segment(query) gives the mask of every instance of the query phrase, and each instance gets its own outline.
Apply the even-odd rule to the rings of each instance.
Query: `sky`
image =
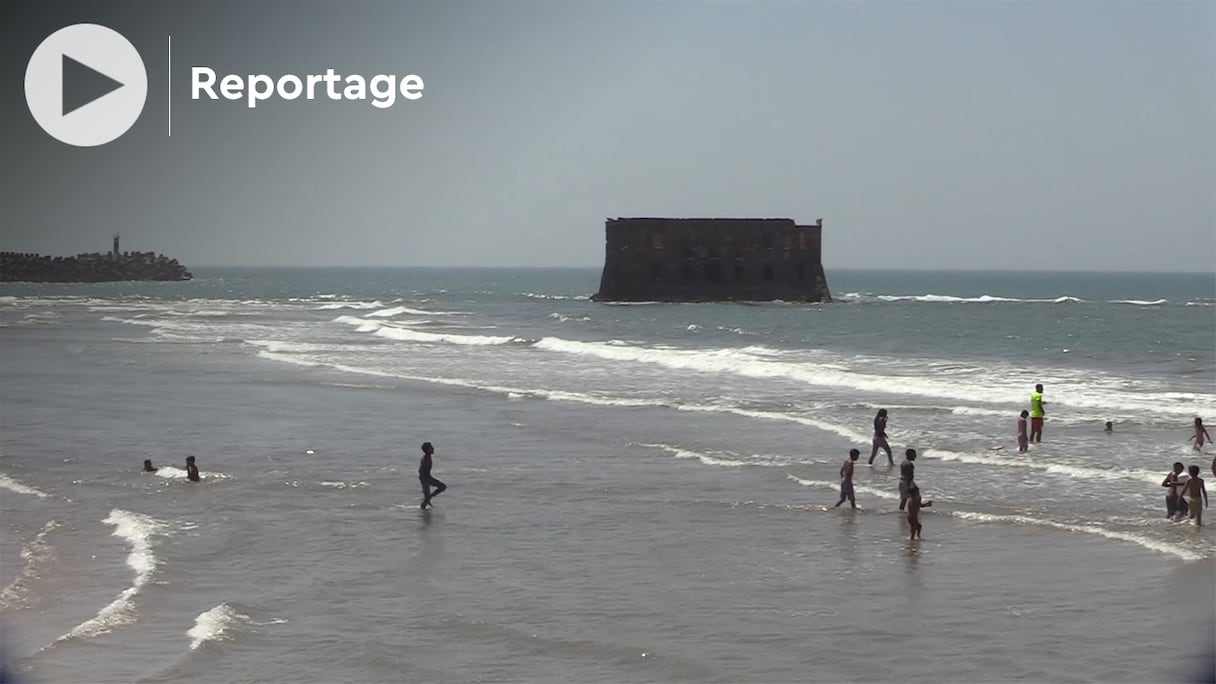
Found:
[[[64,255],[108,250],[113,232],[121,232],[124,249],[163,252],[190,266],[472,266],[599,267],[604,261],[604,218],[633,216],[822,218],[824,268],[1148,271],[1216,272],[1216,2],[428,2],[33,2],[6,0],[0,6],[0,126],[0,249]],[[64,145],[38,128],[22,95],[26,64],[35,47],[56,28],[80,22],[102,23],[124,34],[140,52],[148,72],[148,101],[135,125],[116,141],[91,149]],[[425,82],[423,98],[379,110],[366,102],[268,101],[251,110],[241,101],[191,99],[192,66],[209,66],[220,74],[418,74]],[[172,91],[166,45],[172,35]]]

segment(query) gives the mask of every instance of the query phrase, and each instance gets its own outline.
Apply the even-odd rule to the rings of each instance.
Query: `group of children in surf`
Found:
[[[1204,481],[1199,475],[1200,467],[1192,464],[1186,470],[1181,462],[1175,462],[1161,485],[1169,488],[1166,502],[1168,519],[1180,521],[1189,515],[1197,526],[1202,526],[1202,511],[1209,503]],[[919,518],[920,508],[933,505],[931,500],[923,500],[918,486],[913,478],[916,449],[908,448],[900,465],[899,493],[900,497],[899,510],[907,510],[907,517],[910,527],[910,539],[919,539],[922,527]],[[1017,424],[1017,439],[1020,453],[1028,451],[1030,442],[1041,443],[1044,415],[1043,384],[1036,384],[1030,399],[1030,410],[1021,410]],[[840,497],[835,508],[848,501],[853,509],[857,508],[853,484],[854,464],[860,457],[859,449],[852,449],[840,469]],[[892,452],[886,437],[887,409],[879,409],[874,419],[874,429],[871,454],[868,463],[872,465],[880,449],[886,452],[889,465],[894,466]],[[1189,439],[1194,443],[1194,450],[1199,451],[1206,442],[1213,440],[1197,416],[1194,421],[1194,435]],[[1113,433],[1113,422],[1107,420],[1104,432]],[[1212,472],[1216,477],[1216,457],[1212,462]]]
[[[1195,521],[1196,526],[1202,526],[1202,510],[1208,507],[1208,497],[1204,481],[1199,475],[1201,467],[1193,464],[1185,468],[1182,462],[1175,462],[1160,486],[1167,488],[1166,502],[1167,520],[1182,521],[1188,517]],[[1195,443],[1193,449],[1198,452],[1207,441],[1213,441],[1204,426],[1200,417],[1195,417],[1194,422],[1194,435],[1189,439]],[[1212,473],[1216,477],[1216,457],[1214,457],[1211,466]]]
[[[916,449],[908,448],[905,452],[905,459],[900,464],[899,493],[900,497],[899,510],[907,512],[907,518],[910,528],[910,539],[919,539],[922,528],[919,516],[921,508],[933,506],[932,500],[923,499],[920,489],[914,478],[914,462],[917,456]],[[849,501],[852,508],[857,509],[852,479],[854,472],[854,464],[860,457],[860,451],[854,448],[850,450],[849,455],[840,468],[840,498],[835,507]],[[884,450],[890,466],[894,466],[893,454],[886,438],[887,409],[879,409],[874,421],[874,433],[870,458],[868,463],[872,465],[879,449]]]

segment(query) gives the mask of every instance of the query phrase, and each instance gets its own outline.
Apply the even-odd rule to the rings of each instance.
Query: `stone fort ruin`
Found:
[[[822,218],[813,225],[798,225],[790,218],[619,218],[606,220],[606,255],[599,290],[591,299],[598,301],[662,301],[685,302],[725,301],[784,301],[831,302],[821,259]]]

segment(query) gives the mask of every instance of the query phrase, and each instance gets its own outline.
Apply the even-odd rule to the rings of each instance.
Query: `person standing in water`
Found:
[[[908,448],[905,453],[905,459],[900,465],[900,470],[899,491],[900,497],[899,510],[903,511],[909,498],[909,487],[913,484],[914,471],[914,467],[913,463],[917,456],[915,449]]]
[[[1211,436],[1207,432],[1200,417],[1194,418],[1194,433],[1190,440],[1195,442],[1193,450],[1199,451],[1205,443],[1205,436],[1207,441],[1212,441]]]
[[[910,540],[914,540],[920,538],[922,526],[919,520],[919,512],[922,507],[929,507],[933,504],[932,500],[922,500],[920,489],[915,482],[909,482],[908,491],[907,514],[907,518],[911,528],[910,536]]]
[[[849,458],[844,461],[840,469],[840,498],[834,507],[838,507],[847,500],[850,502],[852,508],[856,510],[855,494],[852,480],[854,472],[854,463],[860,458],[860,451],[854,448],[849,451]]]
[[[1042,397],[1043,389],[1043,384],[1036,384],[1030,400],[1030,409],[1029,413],[1031,426],[1029,441],[1036,443],[1041,442],[1043,424],[1045,415],[1044,404]]]
[[[1202,526],[1202,510],[1208,506],[1208,497],[1203,479],[1199,476],[1200,468],[1196,465],[1190,465],[1188,470],[1190,477],[1186,482],[1184,490],[1188,500],[1190,518],[1194,519],[1197,526]]]
[[[1028,451],[1027,420],[1030,413],[1026,410],[1022,410],[1017,421],[1017,434],[1018,452],[1024,452]]]
[[[1184,465],[1180,462],[1175,462],[1171,471],[1169,471],[1162,482],[1162,486],[1168,488],[1166,498],[1167,519],[1172,520],[1186,516],[1186,503],[1182,493],[1185,487],[1185,482],[1188,476],[1184,471]]]
[[[156,472],[157,468],[153,465],[151,459],[145,459],[143,466],[143,472]]]
[[[887,410],[884,408],[878,410],[873,422],[874,429],[872,443],[872,451],[868,463],[872,465],[877,454],[880,448],[884,450],[887,456],[890,466],[894,465],[892,453],[888,443],[885,430],[887,421]]]
[[[188,480],[194,482],[198,482],[201,480],[199,470],[195,462],[195,456],[186,456],[186,466],[185,468]]]
[[[419,508],[426,509],[431,503],[431,499],[445,491],[447,487],[444,483],[435,478],[431,474],[433,463],[432,457],[435,450],[429,441],[423,443],[421,447],[423,453],[419,467],[419,477],[424,497]],[[432,492],[432,487],[436,489]]]

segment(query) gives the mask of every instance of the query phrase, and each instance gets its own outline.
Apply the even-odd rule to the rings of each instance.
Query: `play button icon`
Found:
[[[34,52],[27,66],[25,84],[27,103],[35,120],[48,134],[65,143],[89,148],[107,143],[124,134],[140,116],[146,99],[147,81],[145,67],[136,49],[120,34],[106,27],[94,24],[76,24],[61,29],[47,37]]]
[[[120,82],[107,76],[64,54],[62,58],[62,115],[66,115],[124,85]]]

